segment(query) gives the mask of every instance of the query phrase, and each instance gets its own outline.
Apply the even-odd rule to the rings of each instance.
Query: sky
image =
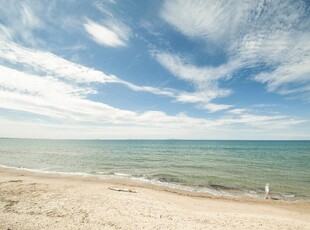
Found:
[[[46,0],[0,0],[0,137],[70,139],[169,139],[296,140],[310,140],[310,2],[306,0],[255,0],[251,1],[191,0],[95,0],[91,1],[67,0],[50,1]]]

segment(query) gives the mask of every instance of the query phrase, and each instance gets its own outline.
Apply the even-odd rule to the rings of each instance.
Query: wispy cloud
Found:
[[[216,46],[227,54],[228,60],[226,64],[214,69],[212,75],[216,78],[220,78],[225,79],[225,76],[232,75],[234,71],[247,67],[247,68],[264,66],[269,67],[270,71],[262,70],[252,79],[267,85],[268,92],[276,92],[285,95],[299,95],[306,99],[309,98],[309,86],[310,82],[309,78],[310,72],[310,32],[309,27],[310,23],[309,14],[309,7],[305,1],[236,1],[229,2],[223,1],[213,1],[195,0],[183,2],[178,0],[176,1],[165,1],[161,13],[161,17],[176,29],[191,39],[197,39],[202,40],[209,46]]]
[[[265,104],[254,104],[253,107],[261,108],[266,107],[274,107],[277,105],[275,104],[267,104],[263,103]]]
[[[0,27],[0,31],[5,32],[0,35],[0,38],[7,38],[12,39],[13,37],[15,41],[19,41],[26,44],[33,46],[37,45],[42,43],[42,40],[37,38],[33,35],[33,31],[43,29],[43,24],[37,14],[37,9],[40,8],[40,3],[35,7],[30,7],[27,1],[9,1],[4,4],[0,4],[0,20],[7,26],[1,25]]]
[[[99,44],[108,47],[126,47],[139,31],[126,25],[128,20],[111,12],[109,8],[99,11],[104,14],[97,18],[93,15],[88,15],[88,10],[78,10],[70,0],[62,12],[58,13],[59,5],[55,3],[24,1],[9,1],[0,5],[0,128],[0,135],[16,137],[77,138],[215,138],[230,138],[236,135],[236,129],[244,138],[255,137],[266,138],[266,132],[276,138],[289,134],[288,127],[308,127],[299,124],[309,124],[304,119],[278,114],[262,113],[248,109],[238,109],[231,105],[214,102],[218,99],[231,95],[232,90],[223,86],[223,82],[233,77],[236,71],[243,68],[270,64],[269,72],[262,72],[251,79],[267,85],[269,91],[293,95],[305,94],[310,91],[308,81],[307,29],[300,29],[297,40],[293,35],[295,25],[300,21],[299,14],[295,17],[288,13],[283,25],[276,21],[270,24],[267,19],[260,19],[265,12],[264,5],[258,4],[257,9],[263,12],[247,13],[252,11],[254,3],[226,4],[216,0],[212,6],[209,2],[200,1],[192,2],[168,1],[164,4],[161,15],[169,24],[192,40],[200,39],[211,46],[216,44],[228,54],[227,62],[219,66],[198,66],[188,57],[176,52],[152,49],[151,53],[156,60],[176,77],[189,83],[192,90],[184,91],[179,88],[167,88],[134,84],[117,75],[107,74],[99,63],[94,69],[84,65],[83,59],[70,60],[67,50],[82,47],[83,51],[76,54],[91,52],[84,36],[76,43],[76,32],[85,34]],[[225,110],[225,113],[195,117],[196,109],[180,113],[169,110],[161,111],[125,109],[101,98],[97,90],[104,89],[104,84],[118,84],[137,92],[144,92],[170,98],[172,102],[185,103],[192,103],[195,108],[204,109],[213,112]],[[287,7],[295,12],[305,10],[296,3],[293,8]],[[293,133],[299,137],[307,137],[307,130]],[[46,38],[56,31],[55,40]],[[280,7],[278,14],[282,14],[285,7]],[[280,29],[279,33],[274,29],[273,24]],[[78,11],[69,12],[72,7]],[[188,14],[194,19],[188,21]],[[240,127],[246,131],[243,135]],[[162,41],[167,37],[161,36]],[[259,20],[257,25],[253,22]]]
[[[134,91],[138,91],[137,92],[141,91],[148,92],[153,94],[167,96],[172,97],[176,97],[176,96],[178,92],[179,91],[168,88],[162,88],[147,86],[139,86],[123,80],[119,79],[114,82],[117,83],[118,83],[126,86]]]
[[[308,39],[300,44],[301,47],[292,46],[290,51],[288,51],[287,55],[292,55],[292,57],[287,58],[276,67],[275,70],[268,72],[263,72],[255,76],[254,79],[259,82],[267,84],[267,90],[273,92],[277,92],[284,95],[300,95],[309,100],[310,92],[310,60],[309,56],[310,52],[310,32],[308,38]]]
[[[176,101],[180,102],[189,103],[199,103],[199,108],[206,109],[212,112],[223,110],[231,107],[231,105],[227,105],[210,103],[213,99],[220,98],[227,96],[231,94],[231,90],[222,88],[219,87],[219,80],[227,79],[231,77],[231,71],[232,66],[231,64],[218,67],[204,66],[206,67],[198,67],[192,64],[185,58],[178,55],[164,52],[154,51],[154,49],[151,53],[159,63],[169,70],[173,75],[183,80],[190,82],[195,88],[195,92],[180,92],[176,97]]]
[[[171,89],[165,89],[148,86],[139,86],[123,80],[113,75],[109,75],[101,71],[86,67],[82,65],[71,62],[50,52],[45,52],[27,48],[20,46],[15,43],[6,41],[0,41],[0,62],[10,64],[19,65],[19,68],[31,73],[38,74],[49,75],[58,78],[72,81],[78,83],[102,83],[100,84],[110,83],[121,84],[135,91],[149,92],[157,95],[161,95],[173,97],[175,93],[175,91]]]
[[[148,92],[157,95],[172,97],[176,102],[187,103],[192,103],[203,102],[205,106],[200,106],[197,108],[206,109],[213,112],[229,107],[226,105],[217,105],[213,104],[207,105],[210,100],[214,98],[229,94],[228,90],[223,89],[218,89],[214,90],[209,87],[208,92],[190,93],[181,91],[174,89],[153,87],[149,86],[139,86],[123,80],[113,75],[109,74],[74,63],[52,53],[26,48],[12,42],[16,36],[18,29],[10,25],[10,28],[1,25],[1,29],[5,38],[0,41],[0,60],[13,64],[18,64],[20,68],[31,74],[42,74],[64,79],[80,83],[114,83],[121,84],[135,91]],[[102,44],[113,47],[117,47],[126,46],[131,34],[131,30],[123,23],[111,14],[109,14],[102,24],[97,23],[88,19],[83,26],[93,39]],[[24,28],[20,28],[21,34],[25,34],[27,30],[31,35],[34,29],[43,27],[43,21],[39,21],[30,4],[20,4],[20,9],[15,13],[22,13],[24,17],[22,24]],[[195,66],[186,66],[182,69],[183,62],[179,65],[184,77],[186,74],[195,71]],[[212,76],[212,70],[205,69],[196,71],[201,78],[204,75]],[[179,62],[175,56],[171,64],[177,66],[178,64],[173,62]],[[165,62],[164,54],[157,54],[162,56],[163,62]],[[165,59],[169,59],[169,54],[167,54]],[[209,82],[214,82],[214,79],[210,79]],[[105,14],[109,13],[106,9]],[[195,83],[195,79],[191,82]],[[197,85],[201,85],[200,81]]]
[[[61,81],[62,78],[58,78],[51,76],[43,76],[22,72],[8,67],[0,66],[0,72],[3,77],[0,80],[0,107],[6,109],[40,115],[59,121],[95,123],[103,125],[147,126],[156,128],[169,129],[192,127],[199,129],[206,128],[229,126],[237,124],[244,124],[247,126],[253,126],[263,128],[277,127],[281,128],[300,123],[303,120],[294,119],[283,116],[259,116],[251,114],[242,114],[232,117],[227,117],[215,119],[194,118],[184,114],[168,115],[164,112],[160,111],[146,111],[139,113],[133,111],[116,108],[110,105],[88,99],[88,95],[96,93],[96,91],[90,87],[85,87],[85,85],[73,85],[69,82]],[[216,110],[217,105],[210,105],[215,107],[210,109]]]
[[[181,0],[171,1],[164,1],[164,5],[161,14],[162,18],[164,19],[182,33],[191,38],[196,38],[203,39],[207,41],[214,41],[221,42],[221,45],[236,30],[243,16],[243,12],[246,12],[246,5],[240,1],[227,2],[221,1],[214,1],[194,0],[185,2]]]
[[[46,116],[55,119],[83,122],[94,122],[109,125],[115,125],[119,124],[126,125],[138,125],[136,126],[146,125],[154,127],[178,127],[198,126],[202,124],[206,125],[208,122],[203,119],[193,118],[182,115],[170,116],[160,111],[146,111],[139,114],[135,112],[121,109],[102,103],[89,100],[86,96],[96,92],[90,88],[76,86],[60,81],[56,78],[50,77],[43,77],[25,73],[6,67],[0,67],[0,73],[4,76],[0,81],[0,107],[7,109],[26,112]]]
[[[226,95],[224,90],[210,90],[207,92],[202,92],[190,93],[167,88],[163,88],[148,86],[141,86],[125,81],[114,75],[109,75],[101,71],[89,68],[82,65],[71,62],[50,52],[45,52],[22,47],[14,43],[6,41],[0,41],[0,62],[6,63],[17,64],[28,73],[35,74],[40,74],[52,76],[56,78],[68,80],[78,83],[100,83],[102,84],[111,83],[124,85],[134,91],[151,93],[157,95],[167,96],[173,98],[178,102],[187,103],[196,103],[203,102],[205,106],[200,108],[209,110],[213,112],[228,108],[228,105],[220,105],[214,106],[216,104],[208,105],[210,100],[222,95]]]
[[[206,129],[199,129],[178,127],[170,128],[144,126],[101,126],[97,124],[93,125],[86,125],[66,122],[62,124],[53,124],[37,121],[18,121],[10,119],[5,119],[0,117],[0,136],[12,137],[45,138],[52,138],[61,139],[69,137],[73,139],[123,139],[176,139],[200,139],[204,138],[213,139],[240,139],[264,139],[262,140],[271,139],[277,140],[282,139],[304,139],[308,134],[306,130],[302,129],[292,133],[283,132],[283,129],[276,129],[271,132],[266,132],[266,130],[258,128],[254,129],[250,128],[239,128],[237,133],[235,128],[217,126]]]
[[[205,109],[211,112],[216,112],[229,109],[229,108],[233,107],[232,105],[222,104],[208,103],[204,103],[206,104],[202,104],[198,105],[198,108]]]
[[[90,34],[92,39],[99,44],[104,46],[117,47],[121,47],[126,46],[128,41],[131,34],[130,29],[122,23],[113,21],[110,20],[103,25],[92,21],[88,20],[84,25],[85,30]]]
[[[165,67],[172,73],[176,76],[182,79],[191,81],[197,83],[197,87],[204,83],[210,84],[214,84],[219,80],[225,78],[229,78],[233,70],[233,66],[232,64],[220,66],[219,68],[210,66],[200,67],[193,65],[186,58],[179,55],[165,52],[156,51],[152,51],[153,56]]]
[[[232,109],[226,112],[233,114],[239,115],[247,112],[249,110],[242,108],[235,108],[237,109]]]
[[[103,83],[112,81],[116,79],[114,76],[107,75],[102,72],[73,63],[50,52],[39,51],[32,49],[27,48],[17,45],[16,43],[4,41],[0,41],[0,60],[20,65],[24,67],[31,67],[33,72],[42,72],[45,74],[52,75],[56,77],[63,78],[70,80],[73,80],[77,82],[98,82]]]

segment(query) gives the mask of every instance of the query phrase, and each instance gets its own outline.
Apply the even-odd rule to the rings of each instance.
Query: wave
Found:
[[[179,183],[183,183],[186,181],[182,179],[175,175],[166,173],[163,173],[159,174],[155,174],[150,176],[157,180],[163,182]]]
[[[199,186],[187,185],[184,180],[174,175],[162,173],[163,174],[155,174],[151,176],[141,175],[133,175],[125,173],[119,172],[99,172],[94,171],[90,173],[80,172],[71,172],[55,171],[47,170],[50,168],[37,169],[33,169],[21,167],[17,167],[4,165],[0,165],[0,167],[5,168],[17,170],[26,171],[37,173],[51,174],[55,174],[67,176],[95,177],[102,180],[109,179],[127,179],[141,183],[151,184],[157,186],[163,186],[168,188],[186,191],[194,192],[211,194],[215,196],[239,197],[264,198],[264,193],[260,190],[247,190],[243,188],[230,187],[224,185],[211,183],[206,186]],[[288,201],[305,200],[310,200],[306,197],[298,197],[294,194],[275,194],[273,198],[276,200],[284,200]]]
[[[226,186],[218,184],[209,184],[210,187],[215,189],[218,190],[240,190],[239,188]]]
[[[27,171],[36,173],[53,174],[66,175],[71,176],[69,175],[84,176],[92,176],[92,174],[90,174],[82,172],[67,172],[55,171],[51,171],[45,170],[49,168],[37,169],[33,169],[21,167],[17,167],[4,165],[0,165],[0,167],[10,169],[18,170],[23,171]]]

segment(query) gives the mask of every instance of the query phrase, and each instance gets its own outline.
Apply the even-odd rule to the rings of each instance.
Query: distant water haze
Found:
[[[291,200],[310,200],[310,141],[198,141],[170,140],[47,140],[21,139],[0,139],[0,164],[5,167],[22,168],[35,171],[67,173],[95,176],[102,178],[122,178],[187,190],[202,192],[207,192],[217,195],[226,195],[257,197],[264,198],[264,185],[269,182],[272,197],[276,199]]]

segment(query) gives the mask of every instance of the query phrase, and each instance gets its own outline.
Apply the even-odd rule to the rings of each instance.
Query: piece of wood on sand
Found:
[[[109,189],[115,191],[124,192],[137,193],[137,191],[126,188],[115,188],[109,187]]]

